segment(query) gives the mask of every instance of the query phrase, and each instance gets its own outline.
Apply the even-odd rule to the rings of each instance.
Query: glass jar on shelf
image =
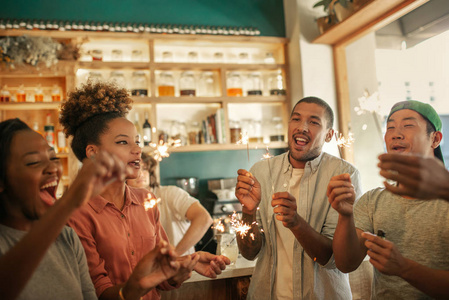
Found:
[[[198,61],[198,53],[194,51],[189,51],[187,57],[187,61],[190,63],[197,63]]]
[[[103,59],[103,51],[100,49],[94,49],[90,51],[90,55],[91,55],[93,61],[102,61]]]
[[[148,82],[147,77],[144,71],[136,71],[132,73],[131,86],[131,94],[134,96],[147,96],[148,94]]]
[[[213,56],[213,62],[218,63],[223,63],[224,61],[224,56],[222,52],[215,52]]]
[[[238,63],[242,64],[246,64],[250,63],[249,56],[250,55],[246,52],[241,52],[240,54],[239,52],[238,59]]]
[[[196,94],[196,84],[194,74],[192,71],[186,71],[181,74],[179,83],[180,95],[181,96],[195,96]]]
[[[241,136],[242,128],[241,130],[240,122],[236,120],[229,120],[230,134],[230,140],[232,144],[234,144],[238,142],[240,140]]]
[[[88,77],[88,81],[91,81],[93,83],[100,81],[104,80],[103,79],[103,77],[101,73],[96,71],[91,71],[90,73],[89,71]]]
[[[164,51],[162,54],[162,62],[173,62],[173,56],[172,52],[168,51]]]
[[[204,71],[201,75],[199,79],[198,94],[199,96],[206,97],[212,97],[216,96],[215,91],[215,82],[213,72],[209,71]]]
[[[262,95],[262,83],[261,76],[260,72],[253,72],[249,74],[248,79],[248,87],[247,92],[248,96],[255,95]]]
[[[275,60],[273,56],[273,53],[271,52],[267,52],[265,55],[264,59],[264,63],[267,64],[275,64]]]
[[[200,126],[198,122],[194,121],[195,122],[191,122],[188,131],[188,141],[190,145],[199,144],[201,143],[200,134],[201,134],[201,130]]]
[[[262,122],[259,120],[251,120],[249,121],[248,136],[248,141],[252,143],[261,143],[263,142],[262,127]]]
[[[4,103],[5,102],[11,102],[11,95],[8,89],[7,85],[4,85],[1,91],[0,92],[0,102]]]
[[[51,93],[52,102],[60,102],[61,100],[61,91],[59,86],[55,84],[52,88]]]
[[[179,130],[179,137],[181,144],[181,146],[183,146],[187,145],[188,139],[188,137],[186,123],[182,121],[180,122],[178,122]]]
[[[173,97],[175,93],[175,89],[173,75],[171,72],[161,72],[159,76],[158,93],[159,97],[162,97],[169,96]]]
[[[25,89],[23,84],[21,84],[18,89],[16,93],[16,101],[19,102],[26,102],[26,96]]]
[[[269,83],[269,89],[270,95],[286,95],[286,91],[285,89],[283,76],[281,70],[279,70],[275,73],[271,74],[268,81]]]
[[[123,51],[119,49],[113,49],[111,52],[111,61],[115,61],[120,62],[123,60]]]
[[[143,55],[142,50],[136,49],[134,50],[132,50],[131,55],[131,60],[135,62],[138,62],[143,61]]]
[[[243,95],[242,82],[241,76],[239,72],[232,72],[228,74],[227,83],[227,96],[233,97],[234,96],[241,96]]]
[[[272,133],[270,135],[270,142],[284,142],[284,132],[282,120],[280,117],[273,117],[272,121],[271,122]]]
[[[126,80],[123,72],[121,71],[113,71],[110,73],[110,77],[109,79],[110,81],[115,83],[118,87],[122,88],[126,88]]]
[[[44,98],[43,90],[41,86],[41,83],[40,85],[39,83],[35,89],[34,98],[35,102],[43,102]]]

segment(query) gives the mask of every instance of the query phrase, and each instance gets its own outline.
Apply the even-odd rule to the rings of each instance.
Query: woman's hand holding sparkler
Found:
[[[242,211],[244,214],[253,215],[256,211],[261,200],[261,188],[260,184],[254,176],[250,172],[243,169],[239,169],[237,173],[238,173],[236,189],[235,195],[242,205]]]
[[[226,265],[228,265],[231,263],[230,259],[225,256],[221,255],[216,255],[203,251],[199,251],[195,254],[199,255],[199,259],[197,263],[194,268],[196,272],[206,277],[212,278],[216,278],[222,271],[226,269]]]
[[[272,210],[276,215],[276,219],[282,222],[285,227],[290,229],[295,227],[299,225],[300,221],[300,217],[297,212],[297,207],[296,200],[294,196],[287,192],[279,192],[272,195],[272,200],[271,204],[274,209]]]
[[[346,173],[332,177],[328,185],[327,194],[329,202],[334,209],[341,215],[349,216],[353,214],[353,207],[355,200],[355,192],[354,187],[351,182],[350,175]]]

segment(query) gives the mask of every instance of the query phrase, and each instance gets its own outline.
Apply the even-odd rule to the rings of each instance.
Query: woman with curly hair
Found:
[[[84,250],[77,235],[71,228],[64,226],[71,215],[88,201],[92,197],[100,193],[108,183],[125,178],[125,165],[115,156],[102,151],[94,159],[86,159],[71,186],[58,201],[55,196],[58,184],[62,174],[61,164],[55,152],[43,137],[17,118],[0,122],[0,294],[2,299],[97,299],[89,274]],[[138,266],[149,286],[155,286],[167,278],[159,267],[165,267],[164,271],[169,275],[175,273],[180,264],[174,261],[174,251],[165,244],[158,247]]]
[[[169,241],[160,223],[157,206],[146,211],[142,203],[148,196],[148,190],[128,187],[123,180],[112,184],[98,196],[90,200],[88,204],[73,215],[69,224],[78,234],[85,249],[91,277],[100,299],[117,299],[118,294],[122,300],[137,299],[145,294],[144,299],[160,299],[159,290],[173,289],[190,277],[192,269],[214,279],[229,262],[227,258],[202,252],[187,256],[178,259],[181,267],[177,274],[162,284],[156,289],[144,289],[139,282],[131,281],[135,275],[135,266],[144,255],[151,250],[162,240]],[[71,146],[79,161],[94,156],[101,151],[111,152],[132,169],[132,173],[125,179],[133,179],[137,177],[141,167],[141,152],[139,136],[133,123],[125,118],[133,103],[125,89],[121,89],[110,83],[98,82],[90,82],[70,94],[68,100],[61,106],[60,121],[67,136],[73,136]]]

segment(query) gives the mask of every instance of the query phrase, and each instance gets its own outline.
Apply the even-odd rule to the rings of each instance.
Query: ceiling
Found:
[[[381,29],[376,32],[376,40],[377,48],[384,49],[397,49],[410,48],[427,39],[449,30],[449,0],[430,0],[430,1]]]

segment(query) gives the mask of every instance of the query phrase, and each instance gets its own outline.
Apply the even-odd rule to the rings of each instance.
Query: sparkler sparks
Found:
[[[241,220],[237,220],[237,216],[236,212],[234,212],[231,217],[231,221],[230,222],[236,233],[239,233],[241,237],[242,237],[246,236],[251,227],[252,224],[256,223],[257,222],[253,222],[251,225],[249,225],[245,223]]]
[[[154,198],[150,193],[146,196],[149,197],[145,199],[143,204],[144,204],[145,211],[147,211],[157,205],[161,200],[161,198]]]
[[[150,145],[153,149],[152,154],[151,154],[154,158],[156,160],[160,162],[164,158],[169,157],[169,149],[172,147],[177,147],[181,146],[181,140],[177,139],[178,140],[174,140],[170,139],[169,142],[165,143],[161,139],[158,144],[152,143]]]
[[[338,133],[337,130],[334,135],[336,140],[340,156],[340,158],[344,158],[342,156],[342,152],[341,148],[346,148],[351,146],[351,145],[354,141],[355,140],[352,134],[353,133],[349,133],[348,138],[345,138],[342,133]]]
[[[272,179],[272,175],[270,163],[270,159],[275,156],[270,154],[268,145],[267,148],[267,152],[264,154],[262,159],[266,159],[268,164],[270,179],[272,190],[272,194],[274,194],[274,184]]]

